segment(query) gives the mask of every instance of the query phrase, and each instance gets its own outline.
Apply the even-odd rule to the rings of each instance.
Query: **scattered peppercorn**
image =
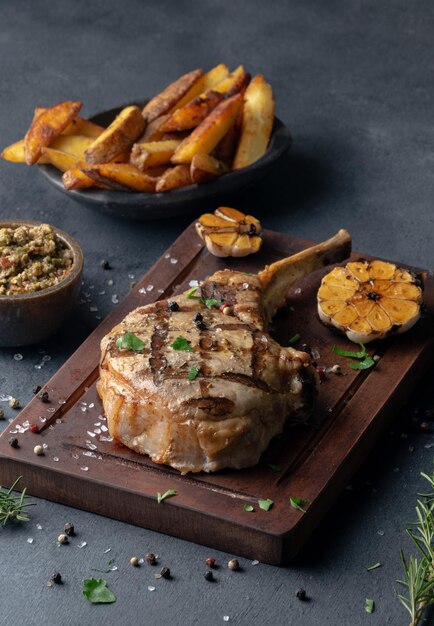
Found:
[[[375,354],[372,358],[374,362],[378,362],[379,361],[381,357],[379,355]]]
[[[29,430],[33,433],[39,433],[39,429],[38,425],[34,423],[30,423],[29,426]]]
[[[320,380],[320,381],[324,380],[326,376],[325,375],[325,369],[322,367],[317,367],[316,370],[319,376]]]
[[[298,599],[303,601],[307,599],[306,591],[302,588],[299,588],[295,594]]]
[[[431,432],[431,429],[430,424],[426,421],[422,421],[419,426],[419,429],[423,432]]]
[[[178,303],[174,301],[172,301],[168,303],[168,307],[170,311],[175,312],[179,311],[180,308]]]
[[[216,559],[211,557],[209,557],[205,559],[205,563],[208,567],[212,568],[215,567],[216,561]]]
[[[225,305],[222,310],[222,313],[226,316],[231,315],[232,313],[232,307],[228,306],[230,305]]]
[[[100,265],[103,268],[101,269],[107,270],[111,269],[111,266],[108,260],[101,260]]]
[[[4,418],[4,411],[1,407],[0,409],[0,420],[3,420]]]
[[[199,312],[198,312],[194,315],[193,320],[196,323],[201,322],[203,321],[203,317],[201,313]]]
[[[64,532],[68,537],[73,536],[75,535],[75,531],[74,526],[73,524],[68,522],[69,523],[65,523],[64,528]]]
[[[130,560],[130,564],[135,567],[137,567],[139,564],[139,560],[137,556],[132,556]]]
[[[206,326],[204,322],[196,322],[196,326],[198,330],[206,330],[207,327]]]
[[[239,563],[237,559],[232,559],[228,561],[228,568],[231,570],[236,571],[240,569]]]
[[[17,409],[21,407],[20,401],[18,399],[14,398],[10,398],[8,402],[10,408],[15,409]]]
[[[41,389],[41,387],[42,386],[38,385],[36,386],[32,389],[33,396],[34,395],[35,395],[39,393]]]
[[[170,579],[171,577],[171,573],[169,568],[165,567],[163,567],[160,571],[160,572],[154,575],[157,579],[161,578]]]
[[[33,450],[35,455],[40,456],[44,455],[44,449],[42,445],[36,445]]]
[[[51,577],[51,581],[52,581],[56,584],[62,584],[62,577],[60,573],[58,572],[54,572]]]
[[[152,553],[148,553],[145,557],[146,562],[151,565],[155,565],[157,561],[156,555]]]
[[[38,395],[39,399],[44,403],[48,403],[49,401],[49,395],[47,391],[44,391]]]
[[[11,437],[9,440],[9,445],[13,448],[17,448],[19,447],[19,443],[17,438],[15,437]]]
[[[69,539],[67,535],[65,534],[60,534],[57,539],[60,544],[65,544],[69,543]]]
[[[336,364],[330,368],[331,373],[339,375],[342,374],[342,369],[340,365]]]
[[[204,577],[207,581],[214,581],[214,576],[212,571],[211,570],[207,570],[209,571],[205,572]]]

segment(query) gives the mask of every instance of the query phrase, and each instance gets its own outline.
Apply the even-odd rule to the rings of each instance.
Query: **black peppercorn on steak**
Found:
[[[199,290],[191,290],[170,300],[161,300],[134,310],[103,339],[98,388],[112,437],[137,452],[149,455],[154,462],[169,465],[183,473],[247,467],[256,464],[272,438],[281,432],[287,417],[307,418],[311,414],[316,394],[316,374],[308,354],[289,347],[281,347],[265,330],[278,308],[284,305],[289,288],[302,277],[329,264],[343,261],[350,254],[351,242],[349,234],[342,230],[332,239],[268,266],[256,275],[228,270],[218,271],[203,282]]]

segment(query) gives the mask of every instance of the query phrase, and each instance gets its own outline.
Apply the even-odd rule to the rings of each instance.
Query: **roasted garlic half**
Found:
[[[256,218],[229,207],[219,207],[213,214],[207,213],[202,215],[196,223],[196,230],[199,236],[205,241],[208,251],[212,254],[218,257],[243,257],[258,251],[262,243],[261,235],[262,228],[260,222]]]

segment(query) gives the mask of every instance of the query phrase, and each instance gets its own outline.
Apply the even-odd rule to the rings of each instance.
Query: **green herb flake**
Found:
[[[190,352],[194,352],[194,351],[188,340],[181,336],[178,336],[170,345],[171,348],[175,350],[185,351]]]
[[[381,563],[378,562],[366,568],[367,571],[371,571],[376,569],[380,567],[381,567]]]
[[[304,513],[306,513],[306,510],[302,507],[308,505],[312,504],[311,503],[310,500],[305,499],[296,497],[290,497],[290,501],[291,507]]]
[[[371,368],[375,363],[375,361],[371,357],[367,355],[363,360],[358,362],[350,363],[349,366],[350,367],[355,370],[365,370]]]
[[[116,340],[116,347],[119,349],[123,349],[132,350],[137,352],[143,350],[145,343],[139,338],[131,332],[127,332]]]
[[[259,508],[265,511],[269,511],[272,506],[273,506],[274,502],[273,500],[269,499],[259,499],[258,502]]]
[[[294,345],[299,341],[301,337],[298,333],[294,335],[289,339],[288,344],[290,346]]]
[[[365,611],[368,613],[372,614],[375,608],[375,604],[374,600],[366,598],[365,601]]]
[[[200,368],[192,366],[189,370],[188,374],[187,375],[187,379],[190,381],[194,381],[197,376],[200,370]]]
[[[276,464],[267,464],[267,465],[273,472],[278,473],[282,471],[281,466]]]
[[[219,300],[213,299],[214,298],[209,299],[201,298],[202,301],[208,309],[212,309],[213,307],[217,308],[223,303]]]
[[[252,512],[254,511],[254,507],[250,504],[245,504],[244,507],[243,507],[246,512]]]
[[[189,290],[186,294],[186,298],[191,299],[202,299],[200,298],[202,297],[198,296],[193,295],[197,292],[198,288],[199,287],[193,287],[193,288]]]
[[[96,604],[102,603],[100,604],[112,603],[116,601],[116,597],[111,590],[107,589],[107,582],[103,579],[98,579],[92,578],[90,579],[85,579],[83,582],[83,594],[91,603]]]
[[[343,357],[362,359],[368,356],[364,345],[360,343],[360,345],[359,343],[361,349],[359,352],[351,351],[344,350],[339,348],[335,345],[333,345],[332,351],[336,354]]]
[[[174,490],[167,490],[166,492],[162,494],[159,491],[157,494],[157,500],[158,504],[159,504],[167,498],[169,498],[177,495],[177,492]]]

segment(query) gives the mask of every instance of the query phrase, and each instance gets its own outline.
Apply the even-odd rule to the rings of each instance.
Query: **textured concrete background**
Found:
[[[425,267],[434,267],[433,212],[434,129],[432,119],[434,88],[432,79],[434,8],[431,2],[384,1],[380,2],[239,1],[228,3],[204,0],[188,2],[93,1],[21,1],[0,3],[0,147],[22,138],[36,105],[48,105],[64,99],[83,99],[83,116],[155,93],[178,75],[194,67],[244,63],[249,72],[263,72],[274,87],[277,115],[292,129],[295,148],[274,174],[234,203],[261,217],[266,227],[319,241],[344,226],[352,233],[355,249]],[[276,568],[241,560],[245,571],[234,576],[223,567],[217,574],[219,582],[211,585],[202,579],[203,559],[216,551],[51,503],[38,501],[29,524],[0,530],[0,602],[2,623],[45,624],[221,624],[225,615],[235,624],[308,625],[407,624],[409,620],[395,597],[396,580],[401,574],[399,547],[410,548],[403,527],[414,515],[415,493],[425,488],[418,472],[432,470],[432,435],[408,432],[408,417],[416,407],[429,409],[433,403],[429,371],[425,383],[397,418],[396,427],[381,440],[352,483],[353,489],[345,491],[290,568]],[[146,223],[130,223],[103,216],[57,192],[32,168],[0,162],[0,217],[39,218],[65,229],[77,238],[85,253],[86,265],[83,290],[91,295],[91,302],[77,306],[69,328],[42,346],[20,350],[25,359],[14,361],[15,350],[0,350],[0,391],[18,396],[23,404],[30,399],[32,385],[44,383],[113,307],[112,296],[124,297],[133,278],[141,276],[191,220],[191,216]],[[81,580],[93,574],[90,568],[104,568],[111,557],[119,570],[104,575],[119,600],[112,606],[92,606],[81,596]],[[175,572],[173,582],[159,581],[153,594],[146,589],[155,582],[149,569],[133,570],[128,563],[130,556],[153,550]],[[55,540],[65,521],[73,521],[86,548],[56,548]],[[62,572],[66,585],[48,590],[45,583],[54,568]],[[302,604],[294,595],[300,585],[305,588],[311,601]],[[376,611],[370,616],[364,611],[365,597],[375,599]],[[40,369],[33,367],[42,361],[38,348],[53,358]],[[114,271],[104,272],[98,262],[109,258]],[[379,560],[383,567],[369,573],[364,568]],[[221,563],[230,555],[215,553]]]

